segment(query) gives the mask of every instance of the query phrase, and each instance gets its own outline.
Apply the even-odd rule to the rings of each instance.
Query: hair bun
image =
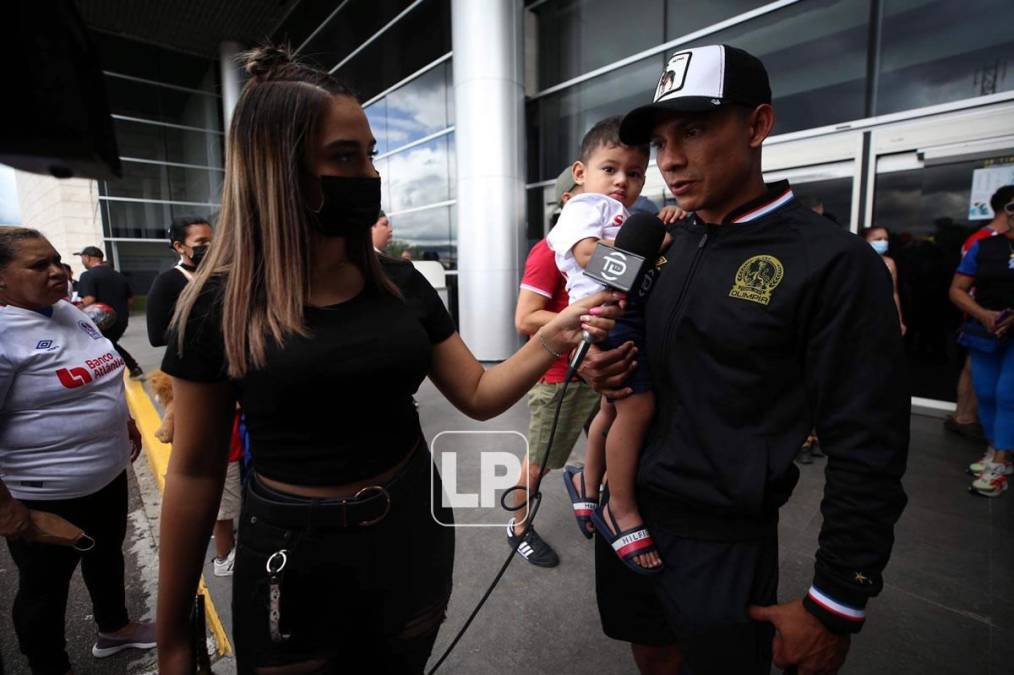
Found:
[[[263,46],[252,49],[244,54],[244,69],[251,77],[260,80],[269,80],[274,78],[294,63],[295,57],[288,45],[282,46]]]

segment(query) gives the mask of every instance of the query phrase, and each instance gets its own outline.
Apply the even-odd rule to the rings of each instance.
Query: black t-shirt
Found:
[[[368,285],[357,297],[335,306],[304,308],[309,336],[288,336],[282,348],[268,340],[265,366],[233,382],[246,417],[254,468],[264,477],[303,486],[343,484],[376,475],[396,465],[420,439],[421,430],[413,396],[431,368],[432,346],[450,337],[457,330],[436,292],[411,263],[384,259],[384,270],[404,296],[400,299]],[[203,382],[227,380],[221,324],[222,280],[212,280],[202,291],[188,321],[181,356],[171,339],[161,369],[177,378]]]
[[[146,302],[146,308],[147,328],[149,340],[152,346],[165,346],[167,342],[166,333],[174,311],[177,300],[189,281],[178,268],[174,267],[158,275],[154,281],[148,294]]]
[[[82,274],[79,281],[78,292],[80,297],[93,296],[97,302],[107,304],[115,310],[117,317],[117,324],[126,324],[129,318],[129,311],[128,300],[133,295],[127,280],[123,275],[112,269],[107,263],[93,267]]]
[[[984,308],[993,311],[1000,311],[1014,307],[1014,242],[1006,236],[1000,235],[978,240],[968,252],[959,267],[957,272],[974,277],[975,301]]]

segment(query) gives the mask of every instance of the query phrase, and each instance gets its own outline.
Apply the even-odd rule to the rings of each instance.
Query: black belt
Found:
[[[290,528],[316,527],[346,529],[370,527],[382,521],[391,510],[392,502],[391,492],[397,483],[411,470],[418,470],[417,464],[425,465],[424,461],[428,453],[419,452],[419,446],[426,446],[421,440],[412,451],[404,465],[387,481],[362,488],[354,496],[331,498],[312,498],[281,493],[264,484],[255,472],[247,487],[245,509],[253,517],[261,516],[273,525]]]

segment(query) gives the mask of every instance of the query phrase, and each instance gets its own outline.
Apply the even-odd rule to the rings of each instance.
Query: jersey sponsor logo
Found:
[[[90,383],[94,380],[117,371],[124,366],[124,361],[116,353],[109,352],[94,359],[85,359],[85,367],[61,368],[56,371],[56,375],[63,386],[70,389],[76,388]]]
[[[92,376],[85,368],[79,367],[75,367],[70,369],[63,368],[56,371],[57,376],[64,387],[71,389],[79,387],[92,382]]]
[[[79,321],[78,324],[81,329],[93,339],[98,340],[103,338],[102,334],[91,324],[85,321]]]
[[[56,348],[52,339],[43,339],[38,342],[34,350],[41,351],[50,351]]]
[[[784,268],[779,259],[769,255],[758,255],[750,258],[741,265],[736,273],[733,286],[729,293],[730,297],[749,301],[764,305],[768,305],[774,290],[782,281],[784,274]]]
[[[625,221],[624,220],[623,216],[619,214],[615,216],[613,220],[614,224],[619,225],[623,225],[621,224]]]

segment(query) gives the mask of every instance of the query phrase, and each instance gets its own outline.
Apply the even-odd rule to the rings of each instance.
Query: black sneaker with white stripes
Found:
[[[519,536],[514,534],[514,519],[512,518],[507,525],[507,539],[510,546],[515,549],[518,555],[534,565],[548,568],[557,566],[559,562],[558,556],[551,546],[542,539],[531,525]]]

